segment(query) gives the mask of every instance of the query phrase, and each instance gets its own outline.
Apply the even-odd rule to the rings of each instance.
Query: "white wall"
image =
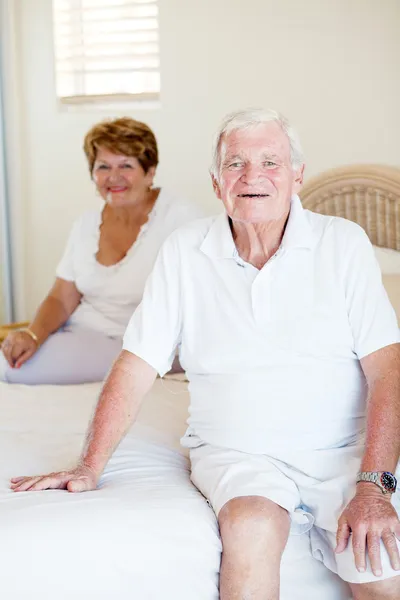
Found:
[[[372,162],[399,165],[398,137],[400,129],[400,3],[396,0],[304,0],[160,0],[162,75],[162,105],[160,109],[144,110],[133,106],[128,114],[146,122],[154,128],[160,144],[161,162],[158,181],[180,195],[204,204],[208,210],[218,209],[208,178],[211,139],[218,122],[227,111],[246,106],[262,106],[276,108],[286,114],[299,131],[307,157],[307,174],[311,175],[328,168],[349,163]],[[22,201],[26,234],[24,275],[27,315],[31,314],[52,282],[55,266],[61,253],[72,221],[81,211],[97,203],[81,149],[84,134],[93,123],[108,115],[97,112],[60,112],[55,102],[52,53],[51,0],[15,0],[20,66],[21,109],[20,120],[24,142],[19,154],[12,157],[14,172],[24,180],[25,193]]]

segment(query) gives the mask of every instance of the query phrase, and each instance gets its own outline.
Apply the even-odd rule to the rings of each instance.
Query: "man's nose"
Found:
[[[252,164],[248,164],[245,169],[244,174],[244,179],[247,184],[250,184],[259,181],[262,176],[262,170],[260,166],[258,165]]]

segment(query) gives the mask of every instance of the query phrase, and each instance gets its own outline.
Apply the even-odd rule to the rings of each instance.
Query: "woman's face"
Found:
[[[146,174],[137,158],[113,153],[105,148],[99,148],[93,168],[92,176],[98,190],[103,199],[112,207],[123,207],[136,204],[144,199],[149,188],[152,184],[155,173],[155,167],[151,167]]]

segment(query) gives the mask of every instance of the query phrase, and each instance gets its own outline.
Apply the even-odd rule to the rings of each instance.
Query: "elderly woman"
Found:
[[[95,125],[87,134],[84,141],[84,150],[88,161],[90,174],[104,203],[101,208],[86,212],[74,224],[63,256],[57,268],[55,283],[40,306],[29,328],[8,334],[2,346],[3,356],[0,355],[0,379],[13,383],[38,384],[56,384],[79,383],[102,380],[121,349],[124,331],[132,313],[141,300],[146,279],[151,270],[161,244],[176,227],[200,215],[200,211],[195,206],[178,202],[163,189],[152,187],[158,161],[158,151],[155,136],[147,125],[129,118],[120,118]]]

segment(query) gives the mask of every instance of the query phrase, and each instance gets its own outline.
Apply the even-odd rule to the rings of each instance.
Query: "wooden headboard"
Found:
[[[400,251],[400,169],[393,167],[377,165],[353,165],[329,170],[307,182],[300,193],[304,208],[323,214],[345,217],[361,225],[374,245],[394,249]]]

